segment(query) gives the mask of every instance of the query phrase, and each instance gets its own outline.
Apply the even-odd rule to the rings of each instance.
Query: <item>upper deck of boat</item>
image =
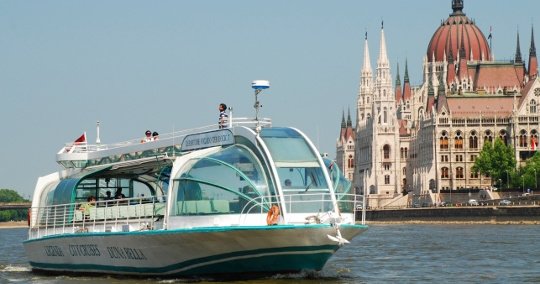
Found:
[[[158,140],[147,142],[141,142],[140,138],[108,144],[66,143],[59,151],[56,156],[57,162],[67,168],[80,168],[126,161],[159,156],[173,156],[188,151],[215,146],[227,145],[234,143],[234,128],[244,126],[255,130],[258,127],[271,127],[271,119],[265,118],[256,120],[252,118],[237,118],[229,120],[229,127],[220,129],[216,124],[195,128],[182,130],[164,134],[160,134]]]

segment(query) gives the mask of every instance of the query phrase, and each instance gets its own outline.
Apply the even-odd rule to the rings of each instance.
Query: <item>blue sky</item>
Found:
[[[275,126],[294,126],[304,131],[319,147],[321,152],[328,152],[333,158],[343,110],[350,107],[354,121],[360,69],[362,62],[364,32],[368,32],[372,63],[375,68],[379,45],[381,19],[384,23],[388,52],[394,79],[396,75],[396,63],[400,63],[402,80],[404,61],[408,59],[411,82],[417,85],[421,83],[422,60],[432,34],[451,11],[451,0],[379,1],[325,1],[319,0],[233,1],[13,1],[0,1],[0,125],[4,133],[0,148],[0,188],[15,189],[26,197],[32,193],[37,177],[62,169],[55,163],[55,155],[65,142],[73,141],[86,130],[90,141],[95,141],[95,123],[101,120],[101,142],[108,143],[141,137],[147,128],[161,133],[217,123],[217,103],[224,102],[234,107],[234,116],[253,116],[253,93],[249,84],[256,79],[268,79],[273,87],[260,97],[263,105],[260,116],[271,117]],[[487,36],[493,26],[493,49],[496,59],[511,59],[515,53],[516,31],[520,31],[521,49],[524,59],[528,59],[531,24],[540,31],[540,25],[534,15],[540,8],[540,1],[465,0],[464,11]],[[540,33],[536,32],[536,44],[540,48]]]

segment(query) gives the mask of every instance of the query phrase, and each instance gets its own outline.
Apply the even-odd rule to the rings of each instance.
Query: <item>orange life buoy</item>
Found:
[[[277,225],[277,224],[279,220],[280,210],[278,206],[276,205],[272,205],[272,206],[268,212],[266,220],[267,221],[267,225]]]

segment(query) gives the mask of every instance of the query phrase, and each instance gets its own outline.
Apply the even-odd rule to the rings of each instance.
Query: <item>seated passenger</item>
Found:
[[[279,221],[280,215],[280,211],[279,207],[275,204],[274,203],[268,212],[266,220],[267,221],[267,225],[277,225]]]
[[[292,183],[290,179],[286,179],[284,182],[284,188],[290,188],[292,187]]]
[[[85,219],[88,219],[90,215],[90,212],[91,208],[95,207],[95,203],[96,199],[94,196],[90,196],[87,198],[87,202],[84,203],[80,205],[79,210],[82,211],[83,215]]]
[[[111,194],[111,191],[107,190],[109,191],[106,191],[106,197],[105,195],[104,200],[112,200],[114,199]]]
[[[159,140],[159,136],[158,132],[153,132],[152,135],[152,141],[156,141]]]
[[[126,198],[125,196],[122,192],[122,188],[120,187],[118,187],[115,193],[115,194],[114,198],[117,199],[122,199]]]

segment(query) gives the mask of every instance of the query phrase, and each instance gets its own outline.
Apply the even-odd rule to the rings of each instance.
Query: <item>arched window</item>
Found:
[[[506,130],[502,129],[503,130],[500,130],[499,134],[499,138],[502,140],[505,145],[508,145],[508,136]]]
[[[534,99],[530,101],[530,113],[536,113],[537,111],[537,104],[535,100]]]
[[[531,149],[536,150],[538,145],[538,133],[536,129],[532,129],[534,130],[531,130],[530,140],[531,142]]]
[[[387,116],[388,116],[387,112],[387,108],[385,107],[384,106],[383,115],[383,121],[386,125],[387,121]]]
[[[464,178],[464,176],[463,167],[457,167],[456,170],[456,178],[460,179]]]
[[[456,135],[454,139],[455,149],[463,149],[463,141],[462,132],[458,130],[457,132],[456,130]]]
[[[522,129],[520,132],[519,137],[519,146],[522,147],[526,147],[528,146],[527,139],[527,131]]]
[[[491,130],[486,130],[485,132],[484,139],[484,143],[488,142],[492,143],[493,141],[493,136]]]
[[[444,166],[441,170],[441,178],[448,178],[449,176],[449,168],[445,167]]]
[[[469,141],[469,148],[472,149],[477,149],[478,147],[478,139],[477,132],[474,130],[470,132]]]
[[[349,155],[348,160],[348,168],[354,168],[354,160],[352,155]]]
[[[448,148],[448,135],[447,131],[443,131],[440,138],[440,149],[443,150],[447,150]]]
[[[377,114],[378,120],[378,124],[381,124],[381,109],[379,108],[377,108]]]
[[[402,171],[404,176],[406,175],[406,167],[403,167]]]
[[[387,144],[383,146],[383,158],[385,159],[389,159],[390,157],[390,146]]]
[[[405,149],[405,158],[408,158],[408,148],[407,147],[403,148]]]

